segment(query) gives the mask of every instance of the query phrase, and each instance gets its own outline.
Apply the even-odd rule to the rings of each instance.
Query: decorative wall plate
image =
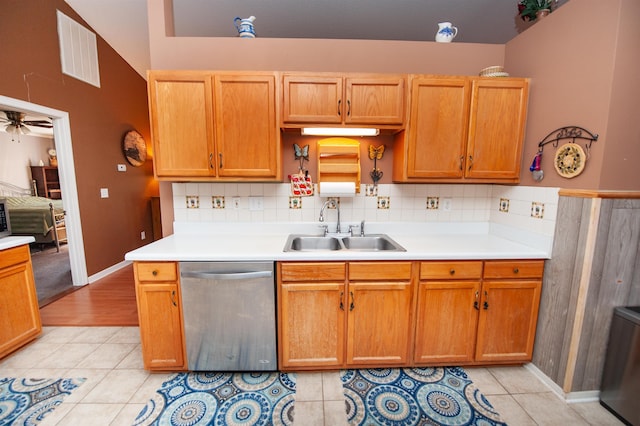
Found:
[[[580,145],[573,143],[566,143],[558,148],[555,156],[554,167],[559,175],[566,178],[572,178],[578,176],[584,169],[586,162],[586,156],[584,151]]]
[[[126,133],[123,142],[123,152],[128,162],[135,167],[141,166],[146,161],[147,155],[146,144],[143,137],[136,130],[131,130]]]

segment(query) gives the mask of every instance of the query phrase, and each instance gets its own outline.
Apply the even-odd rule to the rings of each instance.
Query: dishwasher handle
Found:
[[[181,272],[181,277],[188,278],[196,278],[220,280],[238,280],[258,278],[269,278],[273,277],[273,271],[267,271],[239,272],[224,273],[199,271],[199,272],[186,271]]]

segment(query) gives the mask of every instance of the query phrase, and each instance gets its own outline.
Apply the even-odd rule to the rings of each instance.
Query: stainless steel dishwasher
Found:
[[[181,287],[188,368],[193,371],[277,371],[274,262],[180,262]]]

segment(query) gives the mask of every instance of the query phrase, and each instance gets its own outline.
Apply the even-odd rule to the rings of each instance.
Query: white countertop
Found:
[[[3,250],[31,243],[31,242],[35,242],[35,238],[31,236],[8,236],[6,237],[0,238],[0,250]]]
[[[500,228],[487,223],[366,223],[365,228],[367,234],[386,234],[406,249],[405,252],[378,251],[374,252],[362,252],[343,250],[335,251],[283,252],[288,234],[320,234],[318,223],[221,223],[174,223],[175,234],[127,253],[124,259],[134,261],[226,261],[359,260],[438,260],[503,259],[541,259],[550,258],[551,241],[546,238],[528,235],[526,231]]]

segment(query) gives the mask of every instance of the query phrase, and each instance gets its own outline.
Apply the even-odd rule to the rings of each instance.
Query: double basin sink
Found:
[[[402,252],[406,251],[402,246],[385,234],[371,234],[363,236],[334,236],[330,235],[324,236],[296,234],[291,234],[287,240],[284,249],[285,252],[331,251],[391,251]]]

